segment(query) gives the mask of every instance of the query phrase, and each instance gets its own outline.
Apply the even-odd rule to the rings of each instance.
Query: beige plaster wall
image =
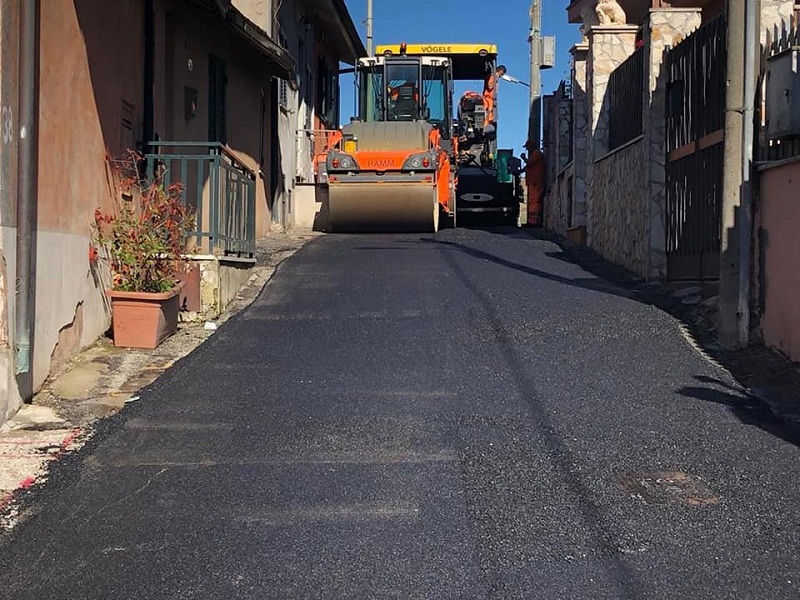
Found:
[[[249,19],[259,27],[269,34],[274,36],[273,0],[232,0],[232,4]]]
[[[800,185],[800,159],[787,164],[767,169],[761,173],[758,219],[760,223],[761,250],[763,254],[760,258],[763,293],[762,304],[764,310],[761,323],[765,343],[779,350],[796,361],[800,361],[800,252],[798,252],[797,233],[800,229],[800,207],[797,190]]]
[[[18,151],[16,131],[18,127],[17,93],[19,21],[19,0],[0,0],[0,424],[12,415],[21,404],[14,377],[12,342],[14,299],[12,283],[15,279],[14,261],[15,245],[15,231],[9,227],[15,224],[15,206],[17,191],[17,159]]]
[[[33,365],[34,388],[40,387],[49,373],[104,332],[110,322],[103,294],[104,283],[97,281],[88,259],[91,219],[95,207],[111,208],[112,196],[107,177],[106,152],[117,157],[135,145],[142,119],[143,38],[141,29],[130,24],[143,22],[143,3],[133,0],[99,4],[90,0],[47,0],[41,11],[40,139],[38,194],[38,223],[36,250],[36,314]]]
[[[157,132],[163,140],[208,141],[209,79],[209,56],[212,54],[225,61],[228,81],[226,90],[227,144],[249,169],[257,173],[256,218],[256,234],[259,238],[270,230],[270,202],[268,197],[270,153],[274,151],[270,146],[269,114],[272,109],[270,98],[271,67],[269,62],[232,33],[222,32],[214,15],[176,3],[171,11],[164,11],[162,30],[165,37],[159,42],[164,48],[164,70],[160,75],[163,80],[156,93],[156,105],[162,107],[162,116],[156,119]],[[198,103],[196,116],[186,119],[184,91],[188,87],[198,91]],[[262,91],[264,95],[264,110],[262,114]]]

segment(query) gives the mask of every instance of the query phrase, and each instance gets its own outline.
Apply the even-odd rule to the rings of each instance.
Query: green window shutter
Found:
[[[226,86],[227,82],[226,67],[225,62],[213,55],[209,55],[209,62],[208,139],[213,142],[227,143],[226,104]]]

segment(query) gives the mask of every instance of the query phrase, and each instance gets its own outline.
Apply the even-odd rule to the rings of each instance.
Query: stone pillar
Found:
[[[627,25],[593,26],[589,34],[589,48],[587,66],[587,81],[589,116],[588,127],[590,139],[588,146],[587,167],[587,177],[586,213],[588,223],[592,222],[592,203],[603,199],[593,197],[592,173],[594,161],[608,152],[609,122],[609,109],[607,101],[607,89],[611,73],[635,51],[636,39],[640,27]],[[591,243],[592,232],[590,226],[586,234]]]
[[[665,221],[666,189],[665,156],[666,80],[662,68],[666,49],[677,44],[701,25],[701,9],[652,9],[644,25],[645,67],[649,75],[644,93],[644,106],[643,131],[649,167],[648,190],[650,223],[649,240],[649,266],[648,271],[650,279],[664,279],[666,275],[666,236]]]
[[[583,43],[573,46],[571,50],[572,58],[571,88],[572,92],[572,141],[573,171],[572,194],[572,221],[569,227],[587,226],[586,209],[586,179],[588,159],[588,148],[590,137],[588,120],[587,65],[589,46]]]
[[[609,115],[606,93],[611,73],[635,51],[636,37],[639,30],[638,26],[614,26],[593,26],[590,31],[590,37],[588,65],[590,120],[590,128],[593,143],[589,145],[592,161],[608,153]]]

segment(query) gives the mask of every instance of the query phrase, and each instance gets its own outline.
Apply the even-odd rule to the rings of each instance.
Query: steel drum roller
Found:
[[[438,230],[439,208],[435,193],[435,188],[426,185],[404,184],[331,184],[329,188],[328,211],[330,232],[434,232]]]

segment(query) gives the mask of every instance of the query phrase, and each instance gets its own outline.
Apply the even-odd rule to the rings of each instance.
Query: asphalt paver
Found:
[[[566,260],[556,244],[511,229],[447,230],[435,235],[335,235],[318,237],[284,262],[253,304],[226,323],[209,340],[173,366],[118,414],[100,424],[88,444],[53,467],[49,482],[29,493],[12,531],[0,534],[0,587],[9,598],[430,598],[594,598],[797,598],[800,594],[798,448],[762,419],[743,419],[749,396],[726,371],[697,348],[680,322],[623,288],[592,275]]]

